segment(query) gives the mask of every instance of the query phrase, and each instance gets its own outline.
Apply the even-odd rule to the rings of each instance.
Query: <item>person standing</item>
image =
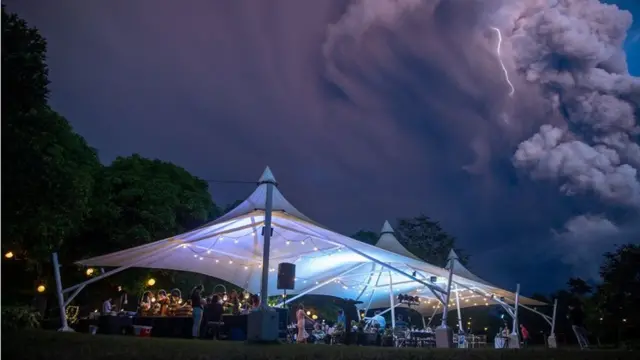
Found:
[[[346,329],[346,319],[344,311],[341,309],[338,310],[337,323],[341,323]]]
[[[569,312],[567,316],[571,323],[573,331],[575,335],[579,345],[581,349],[588,349],[589,345],[587,337],[587,331],[584,325],[584,313],[580,303],[576,303],[569,305]]]
[[[203,303],[201,294],[204,289],[204,285],[198,285],[192,290],[191,294],[192,314],[193,318],[192,337],[195,338],[199,338],[200,330],[200,326],[202,321],[203,315]]]
[[[529,337],[529,333],[528,331],[523,324],[520,324],[520,329],[523,345],[523,347],[526,347],[528,343]]]
[[[298,343],[302,343],[306,342],[305,320],[304,304],[299,304],[298,309],[296,313],[297,327],[298,332],[297,333],[297,339],[296,339]]]
[[[102,315],[110,315],[110,314],[112,310],[112,298],[110,297],[104,301],[102,305],[102,312],[101,310]]]

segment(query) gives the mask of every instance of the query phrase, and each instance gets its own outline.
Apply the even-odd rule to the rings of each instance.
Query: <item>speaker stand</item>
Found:
[[[289,328],[290,322],[290,316],[289,311],[288,304],[286,301],[287,297],[286,299],[287,294],[286,289],[283,289],[283,307],[285,310],[285,342],[288,343],[294,343],[294,332]]]

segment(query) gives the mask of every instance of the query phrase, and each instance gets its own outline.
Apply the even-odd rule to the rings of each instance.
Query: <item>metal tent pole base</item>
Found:
[[[248,314],[248,318],[247,341],[261,343],[265,342],[274,343],[278,341],[279,336],[278,325],[279,320],[278,318],[279,314],[274,309],[267,307],[262,307]]]
[[[451,328],[445,325],[437,328],[435,330],[436,348],[453,348],[453,332]]]
[[[548,348],[552,348],[553,349],[557,348],[557,343],[555,335],[552,335],[547,338],[547,340]]]
[[[520,342],[519,335],[514,333],[511,333],[509,337],[509,348],[514,349],[519,349],[520,347]]]
[[[60,332],[75,332],[75,330],[65,325],[56,331]]]

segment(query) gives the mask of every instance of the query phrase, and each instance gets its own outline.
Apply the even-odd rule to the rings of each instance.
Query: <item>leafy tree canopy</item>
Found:
[[[582,297],[592,292],[592,287],[586,282],[580,278],[570,278],[567,283],[569,290],[569,292],[579,297]]]
[[[15,14],[6,13],[4,4],[2,10],[2,67],[3,71],[2,82],[2,109],[3,123],[6,114],[27,113],[46,106],[49,91],[47,87],[49,83],[48,76],[48,69],[46,63],[46,42],[37,29],[29,26],[26,22]]]
[[[210,196],[207,182],[192,175],[184,169],[171,163],[147,159],[137,155],[127,157],[119,157],[109,166],[103,168],[98,177],[92,215],[87,224],[87,233],[84,238],[102,240],[92,242],[84,251],[84,255],[93,255],[126,248],[162,239],[194,228],[202,224],[216,213],[217,209]]]
[[[636,324],[640,319],[640,312],[637,307],[640,302],[640,245],[636,244],[627,244],[620,246],[615,252],[609,252],[604,255],[605,260],[601,267],[601,275],[603,282],[599,287],[596,295],[601,311],[611,315],[615,319],[625,318]]]
[[[65,239],[77,231],[88,212],[93,185],[93,175],[100,165],[95,151],[89,147],[83,138],[75,133],[66,119],[50,109],[46,104],[47,90],[46,43],[35,28],[31,28],[14,14],[7,14],[3,6],[2,11],[3,38],[2,43],[2,83],[3,101],[2,112],[3,190],[3,246],[31,260],[47,260],[51,251],[60,247]]]
[[[358,232],[350,236],[352,238],[366,243],[371,245],[375,245],[377,242],[380,236],[378,233],[372,231],[364,230],[359,230]]]
[[[406,247],[409,251],[421,259],[432,264],[443,267],[446,265],[448,253],[453,248],[460,258],[460,262],[465,265],[468,261],[468,256],[464,255],[460,249],[456,247],[455,238],[444,231],[438,222],[431,219],[427,216],[422,214],[413,218],[400,218],[395,228],[395,234],[401,244]]]

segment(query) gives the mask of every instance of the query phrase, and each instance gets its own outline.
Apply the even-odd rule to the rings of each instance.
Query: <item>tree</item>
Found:
[[[88,213],[94,183],[93,176],[100,166],[96,153],[79,134],[74,133],[68,121],[47,106],[47,88],[46,43],[35,28],[31,28],[14,14],[7,14],[3,6],[2,13],[3,39],[2,44],[2,83],[3,101],[2,112],[3,190],[3,246],[28,259],[39,269],[40,262],[48,259],[51,252],[61,247],[65,239],[77,232]]]
[[[171,163],[147,159],[136,154],[129,157],[119,157],[111,165],[104,167],[98,176],[96,196],[93,202],[92,217],[88,220],[84,238],[97,239],[88,246],[81,246],[86,242],[82,240],[78,241],[78,247],[84,247],[82,255],[92,255],[119,250],[169,237],[192,229],[204,223],[216,213],[217,209],[210,196],[207,182],[192,175],[184,169]]]
[[[581,298],[586,296],[592,292],[592,287],[588,284],[581,278],[570,278],[567,283],[569,288],[569,292],[578,297]]]
[[[372,231],[364,230],[359,230],[358,232],[350,236],[352,238],[371,245],[375,245],[377,242],[380,236],[378,233]]]
[[[453,248],[460,258],[460,262],[464,265],[468,262],[468,256],[464,255],[461,250],[455,247],[455,238],[444,231],[438,222],[432,220],[427,216],[422,214],[413,218],[404,218],[398,219],[398,223],[395,229],[395,233],[400,243],[420,259],[432,264],[443,267],[446,265],[448,253]]]
[[[606,252],[600,273],[603,281],[599,287],[594,297],[597,302],[603,321],[610,324],[612,328],[616,328],[623,332],[617,336],[619,341],[625,330],[631,330],[626,327],[640,322],[640,312],[637,306],[640,301],[640,245],[634,244],[627,244],[619,247],[613,252]],[[635,331],[639,331],[636,326]]]
[[[39,109],[47,106],[48,84],[48,69],[46,63],[46,41],[39,33],[37,29],[28,26],[26,22],[14,14],[7,14],[2,4],[2,67],[3,71],[2,82],[2,115],[4,120],[6,114],[28,113],[35,109]]]

